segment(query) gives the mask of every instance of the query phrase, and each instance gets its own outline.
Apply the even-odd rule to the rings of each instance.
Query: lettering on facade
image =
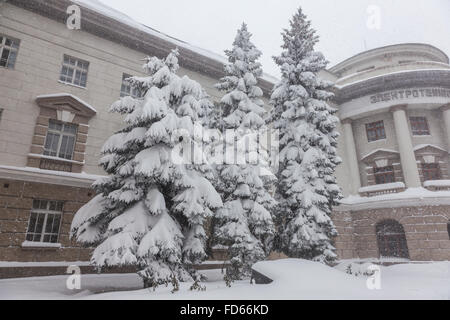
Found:
[[[378,94],[371,96],[370,99],[371,104],[376,104],[376,103],[414,98],[435,97],[439,97],[450,98],[450,89],[440,88],[418,88],[416,89],[407,89],[391,91]]]

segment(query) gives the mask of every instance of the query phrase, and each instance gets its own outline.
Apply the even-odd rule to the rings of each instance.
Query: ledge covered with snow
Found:
[[[371,197],[365,197],[352,195],[345,198],[340,201],[340,205],[334,208],[337,211],[360,210],[370,209],[391,208],[414,206],[427,206],[450,205],[450,191],[431,191],[421,187],[419,188],[410,188],[398,193],[378,195]]]
[[[381,184],[363,187],[359,189],[359,193],[367,193],[380,191],[387,190],[400,189],[405,188],[405,184],[402,182],[394,182],[396,183]]]

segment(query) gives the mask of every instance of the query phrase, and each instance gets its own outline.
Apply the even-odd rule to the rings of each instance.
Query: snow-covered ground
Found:
[[[62,276],[0,280],[0,299],[162,299],[183,299],[192,300],[239,299],[350,299],[450,299],[450,262],[411,264],[402,264],[381,268],[380,278],[381,290],[369,290],[366,284],[368,277],[350,275],[345,272],[348,263],[332,268],[313,262],[291,259],[275,261],[263,262],[256,265],[256,269],[272,278],[274,282],[268,285],[253,285],[246,281],[235,282],[231,288],[226,287],[219,270],[203,271],[209,279],[204,283],[206,291],[189,291],[190,283],[181,284],[179,292],[172,294],[170,287],[161,287],[154,291],[141,289],[141,282],[138,276],[134,274],[112,275],[84,275],[81,280],[82,290],[71,291],[66,288],[67,276]],[[358,266],[352,263],[352,271],[364,271],[369,264]]]

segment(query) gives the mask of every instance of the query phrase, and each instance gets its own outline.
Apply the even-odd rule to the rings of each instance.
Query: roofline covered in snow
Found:
[[[360,63],[365,60],[372,59],[378,56],[390,53],[392,54],[397,53],[399,54],[404,53],[420,53],[428,55],[432,61],[437,61],[449,64],[450,62],[449,58],[445,52],[434,46],[428,44],[422,43],[403,43],[399,44],[391,45],[380,47],[359,53],[347,59],[328,69],[332,73],[337,75],[344,70],[356,64]]]
[[[201,48],[197,51],[193,49],[189,44],[166,35],[148,27],[141,25],[144,28],[136,28],[119,20],[76,2],[67,0],[9,0],[8,3],[36,13],[61,23],[65,23],[67,16],[66,10],[70,5],[75,4],[83,6],[82,17],[82,30],[89,33],[119,44],[148,55],[154,55],[161,58],[166,56],[170,51],[178,47],[180,52],[179,62],[182,67],[214,78],[220,78],[224,76],[224,66],[225,58],[211,53],[211,55],[201,54]],[[274,84],[276,79],[268,75],[266,75],[259,79],[259,84],[266,96],[270,96]],[[146,27],[154,32],[144,32]]]

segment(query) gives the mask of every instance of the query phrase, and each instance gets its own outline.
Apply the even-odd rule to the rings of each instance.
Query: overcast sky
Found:
[[[288,26],[288,22],[298,6],[302,7],[320,36],[320,42],[317,49],[323,52],[329,61],[331,66],[359,52],[385,45],[408,42],[418,42],[432,44],[450,55],[450,0],[240,0],[100,0],[104,3],[128,15],[136,20],[171,36],[217,53],[223,54],[223,50],[229,48],[241,23],[245,21],[253,35],[253,41],[263,53],[262,61],[265,72],[277,76],[279,72],[271,57],[280,53],[281,38],[280,33],[282,29]],[[372,5],[379,7],[380,17],[380,29],[368,27],[369,12]]]

